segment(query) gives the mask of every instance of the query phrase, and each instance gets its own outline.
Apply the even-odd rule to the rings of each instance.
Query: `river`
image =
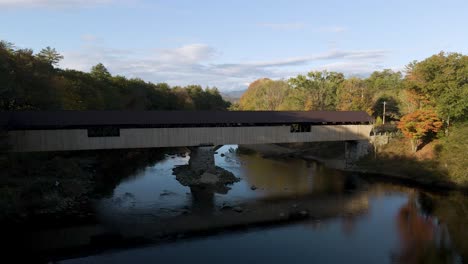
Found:
[[[188,164],[189,155],[168,155],[162,160],[142,169],[119,183],[112,194],[95,202],[97,223],[58,229],[43,230],[32,235],[32,243],[36,249],[51,252],[58,249],[67,252],[67,247],[81,249],[54,257],[59,263],[151,263],[167,261],[173,263],[264,263],[311,263],[463,263],[468,254],[468,199],[460,193],[435,193],[326,168],[318,163],[293,158],[281,159],[268,159],[255,152],[244,153],[237,150],[237,145],[221,147],[215,157],[216,165],[233,173],[240,181],[222,188],[201,188],[182,185],[173,174],[173,167]]]

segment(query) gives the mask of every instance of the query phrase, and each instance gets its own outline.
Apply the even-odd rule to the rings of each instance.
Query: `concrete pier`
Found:
[[[191,170],[199,172],[199,171],[203,171],[203,172],[214,169],[215,167],[214,152],[213,147],[209,146],[205,146],[201,147],[190,147],[190,155],[189,166]]]
[[[362,157],[368,154],[371,147],[370,142],[367,140],[355,140],[351,141],[346,141],[345,144],[345,155],[346,167],[351,166],[358,160]]]

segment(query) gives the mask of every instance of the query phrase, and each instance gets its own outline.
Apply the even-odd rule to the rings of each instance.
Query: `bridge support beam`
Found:
[[[355,162],[361,158],[369,153],[370,145],[369,141],[365,140],[355,140],[351,141],[346,141],[345,144],[345,157],[346,167],[352,166]]]
[[[194,171],[203,173],[203,172],[214,169],[215,167],[214,151],[212,146],[205,146],[201,147],[190,147],[190,156],[189,165],[190,169]]]

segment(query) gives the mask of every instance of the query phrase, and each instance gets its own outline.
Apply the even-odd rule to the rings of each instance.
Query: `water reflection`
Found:
[[[340,172],[328,169],[316,163],[295,159],[280,160],[266,159],[259,154],[237,154],[237,146],[223,146],[215,156],[216,165],[225,169],[240,179],[240,182],[226,181],[198,186],[199,182],[193,180],[190,176],[184,175],[184,170],[173,171],[173,168],[186,168],[190,157],[186,155],[171,155],[125,180],[115,188],[112,196],[99,201],[97,207],[101,217],[112,219],[121,217],[128,220],[132,216],[144,215],[151,216],[172,216],[186,212],[187,208],[197,209],[204,208],[205,213],[210,207],[213,212],[227,204],[233,206],[240,203],[261,198],[275,199],[283,197],[292,197],[313,194],[333,194],[342,193],[356,186],[349,177],[344,177]]]
[[[401,215],[405,216],[409,213],[407,189],[394,190],[391,186],[387,186],[390,192],[380,193],[383,187],[364,192],[360,200],[369,207],[365,215],[347,215],[343,216],[335,215],[331,218],[323,218],[282,226],[239,233],[225,234],[219,236],[189,240],[183,242],[146,248],[125,250],[118,252],[110,252],[105,254],[77,260],[71,260],[64,263],[80,263],[79,261],[92,261],[102,263],[118,263],[158,261],[208,263],[213,262],[236,263],[240,261],[248,263],[259,263],[268,262],[279,263],[283,262],[308,263],[312,262],[323,263],[383,263],[400,262],[403,258],[393,256],[393,252],[398,251],[401,242],[400,237],[398,219]],[[409,228],[413,228],[412,224],[401,223]],[[425,242],[426,236],[416,240]],[[435,263],[433,262],[418,262],[422,263]]]
[[[458,263],[460,260],[460,255],[456,254],[451,244],[447,228],[445,224],[439,222],[437,218],[429,215],[422,214],[417,202],[416,194],[412,193],[409,197],[407,203],[400,208],[396,216],[396,221],[400,243],[400,248],[398,253],[392,256],[395,263]]]
[[[295,159],[280,160],[266,159],[262,158],[260,154],[252,155],[240,155],[238,158],[243,165],[242,172],[244,177],[249,184],[264,190],[266,195],[272,197],[295,194],[300,195],[312,193],[339,193],[344,191],[344,179],[342,174],[337,171],[329,170],[315,163],[307,162],[303,160]]]
[[[65,261],[65,263],[93,262],[98,263],[118,263],[158,261],[185,262],[221,262],[225,263],[252,262],[277,262],[358,263],[459,263],[467,258],[468,246],[466,239],[468,232],[468,199],[462,195],[439,195],[422,192],[416,189],[381,183],[366,183],[357,176],[349,176],[337,171],[328,169],[316,163],[295,159],[266,159],[257,153],[239,153],[234,146],[224,146],[215,157],[216,165],[228,170],[241,180],[230,185],[205,184],[199,185],[183,180],[172,171],[174,167],[188,165],[188,157],[173,155],[144,169],[116,187],[112,197],[98,201],[97,208],[100,225],[126,237],[143,236],[158,240],[158,234],[166,236],[181,234],[191,234],[203,231],[222,230],[227,232],[206,238],[194,238],[181,242],[147,248],[125,250],[76,260]],[[249,227],[250,232],[230,233],[232,227]],[[43,241],[52,241],[50,233],[45,235]],[[238,211],[232,210],[236,205],[242,208]]]
[[[214,195],[215,191],[210,189],[206,187],[195,186],[191,186],[190,188],[192,197],[192,211],[198,213],[210,213],[214,211],[215,205],[215,200]]]

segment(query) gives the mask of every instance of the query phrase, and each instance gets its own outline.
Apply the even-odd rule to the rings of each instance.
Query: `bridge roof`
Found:
[[[0,112],[0,126],[10,129],[47,129],[70,128],[82,128],[100,126],[137,127],[172,127],[195,126],[233,126],[276,125],[299,123],[314,124],[318,125],[323,124],[340,124],[369,123],[371,118],[366,112],[360,111],[20,111],[16,112]]]

